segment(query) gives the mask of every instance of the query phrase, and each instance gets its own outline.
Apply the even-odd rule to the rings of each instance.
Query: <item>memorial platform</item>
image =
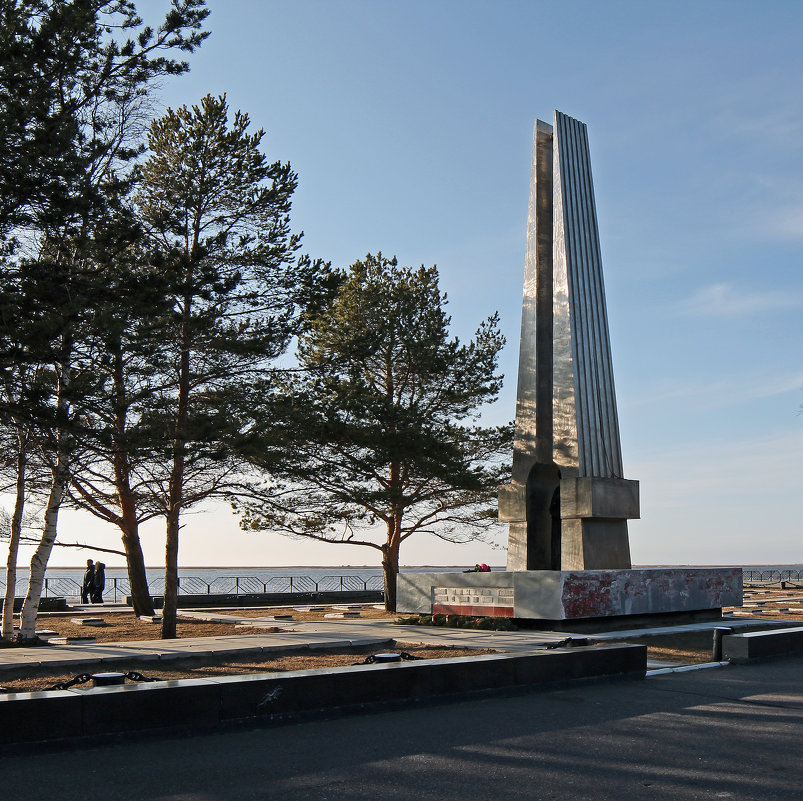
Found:
[[[401,613],[446,613],[484,616],[489,615],[555,623],[599,619],[644,617],[681,614],[719,616],[723,607],[742,606],[743,594],[741,568],[696,568],[672,567],[611,570],[559,571],[538,570],[479,573],[402,573],[397,578],[397,610]]]

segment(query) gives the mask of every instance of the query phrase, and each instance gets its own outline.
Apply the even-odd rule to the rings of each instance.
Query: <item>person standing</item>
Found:
[[[94,589],[92,597],[92,603],[103,603],[103,592],[105,588],[105,563],[99,562],[95,564],[94,579]]]
[[[93,599],[95,588],[95,569],[93,560],[89,559],[87,561],[87,567],[83,579],[81,591],[81,599],[82,603],[87,604]]]

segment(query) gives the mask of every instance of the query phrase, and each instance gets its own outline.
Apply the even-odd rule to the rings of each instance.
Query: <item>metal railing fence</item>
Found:
[[[788,581],[797,582],[803,582],[803,570],[773,570],[747,570],[743,572],[743,581],[745,585],[752,584],[777,584]]]
[[[329,575],[316,578],[305,575],[287,575],[264,579],[252,576],[220,576],[209,579],[196,576],[179,576],[179,595],[238,595],[276,593],[303,593],[358,591],[383,591],[383,576]],[[803,570],[744,570],[743,579],[745,585],[770,585],[785,582],[803,582]],[[43,597],[63,597],[77,600],[81,594],[81,583],[70,577],[53,576],[44,578]],[[115,602],[122,601],[131,594],[128,577],[107,578],[104,599]],[[152,595],[162,595],[164,591],[164,579],[158,578],[148,583]],[[5,583],[0,580],[0,592],[5,593]],[[25,588],[18,585],[18,596],[21,589],[24,593]]]
[[[178,582],[180,595],[242,595],[276,593],[307,593],[353,591],[382,591],[384,587],[382,576],[329,575],[317,578],[304,575],[273,576],[263,580],[253,576],[221,576],[208,579],[196,576],[180,576]],[[44,578],[43,597],[64,597],[70,599],[79,599],[81,595],[81,584],[73,578],[55,576]],[[122,577],[108,577],[103,599],[114,602],[123,601],[131,594],[129,579]],[[164,579],[159,578],[148,582],[151,595],[158,596],[164,594]],[[0,592],[5,592],[5,583],[0,580]]]

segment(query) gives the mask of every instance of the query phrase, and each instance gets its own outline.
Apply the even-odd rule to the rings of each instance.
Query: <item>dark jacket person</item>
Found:
[[[105,564],[101,562],[98,562],[95,567],[94,578],[94,590],[92,598],[92,603],[103,603],[103,592],[105,588]]]
[[[95,590],[95,569],[93,560],[89,559],[87,561],[87,567],[83,579],[81,591],[81,599],[82,603],[87,604],[93,598]]]

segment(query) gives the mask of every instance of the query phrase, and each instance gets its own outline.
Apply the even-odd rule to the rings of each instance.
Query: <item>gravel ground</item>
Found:
[[[136,617],[129,611],[113,612],[105,611],[101,614],[91,615],[84,613],[76,613],[72,616],[40,614],[37,621],[37,630],[56,630],[59,635],[72,637],[87,636],[95,637],[97,642],[114,642],[151,640],[160,638],[160,624],[143,621]],[[179,619],[177,625],[177,633],[179,638],[227,636],[235,633],[234,625]],[[80,618],[93,616],[102,617],[105,622],[100,626],[88,626],[71,623],[71,617]],[[250,633],[265,632],[267,629],[237,629],[236,633]],[[12,643],[0,643],[0,647],[19,647]]]

